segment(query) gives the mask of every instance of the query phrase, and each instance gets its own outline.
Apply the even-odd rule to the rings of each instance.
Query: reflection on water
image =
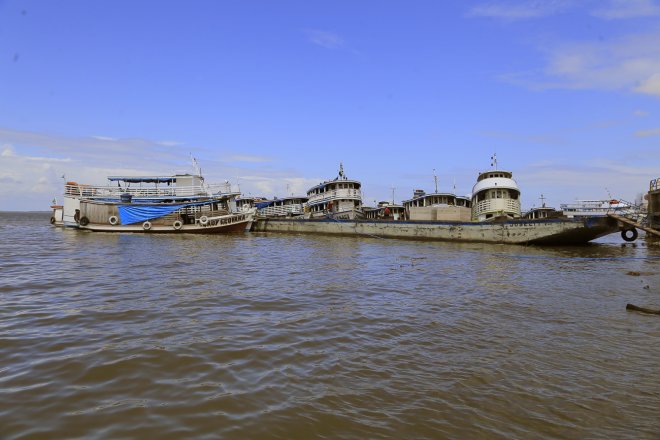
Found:
[[[1,213],[0,308],[0,419],[4,438],[347,438],[657,438],[660,389],[657,368],[660,351],[659,317],[625,311],[626,303],[660,309],[660,248],[642,241],[624,245],[618,236],[607,237],[598,244],[579,248],[552,248],[293,235],[172,236],[90,233],[52,228],[46,214]]]

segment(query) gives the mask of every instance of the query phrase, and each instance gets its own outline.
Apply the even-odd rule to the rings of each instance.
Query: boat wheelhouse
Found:
[[[240,195],[236,199],[236,203],[237,211],[247,211],[253,208],[255,208],[257,203],[263,202],[267,200],[266,198],[257,196],[258,197]]]
[[[340,163],[340,167],[338,175],[335,179],[321,183],[311,188],[307,192],[308,200],[306,206],[311,217],[317,217],[328,216],[338,219],[354,219],[363,217],[362,204],[361,182],[347,178],[344,173],[343,168],[343,164]]]
[[[385,201],[380,201],[376,207],[363,207],[363,210],[365,219],[374,220],[400,221],[406,219],[406,210],[404,206]]]
[[[521,218],[520,191],[518,185],[514,179],[511,172],[496,169],[480,173],[474,186],[472,192],[472,221],[485,221],[496,218]]]
[[[552,218],[557,218],[562,216],[562,212],[550,207],[541,206],[543,207],[536,207],[531,209],[525,213],[521,216],[526,219],[534,220]]]
[[[403,205],[410,220],[414,220],[427,221],[431,220],[450,221],[469,221],[471,217],[471,201],[469,197],[459,196],[452,193],[427,193],[419,188],[413,191],[413,198],[403,201]]]

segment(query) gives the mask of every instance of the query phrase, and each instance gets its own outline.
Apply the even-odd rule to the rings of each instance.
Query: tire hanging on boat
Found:
[[[182,228],[183,224],[180,220],[175,220],[173,223],[173,228],[176,230],[180,230]]]
[[[86,217],[84,216],[80,218],[79,223],[81,226],[85,226],[89,224],[89,219]]]
[[[114,225],[118,224],[119,220],[118,217],[113,215],[114,216],[110,216],[108,222],[109,220],[109,224]]]
[[[207,225],[209,220],[207,216],[205,214],[203,217],[202,215],[199,219],[200,224],[204,226]]]
[[[56,220],[55,217],[52,216],[50,219],[50,224],[55,224]]]
[[[152,226],[152,225],[149,221],[145,221],[142,225],[143,229],[146,230],[150,230]]]
[[[633,228],[629,228],[631,229],[625,229],[621,230],[621,235],[622,239],[628,242],[631,242],[637,239],[638,235],[637,229]],[[628,233],[632,233],[629,236]]]

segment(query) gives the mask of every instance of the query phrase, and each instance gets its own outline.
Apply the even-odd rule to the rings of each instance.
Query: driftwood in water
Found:
[[[631,304],[627,304],[626,306],[626,310],[630,310],[637,311],[650,314],[656,314],[660,315],[660,310],[655,310],[636,306]]]

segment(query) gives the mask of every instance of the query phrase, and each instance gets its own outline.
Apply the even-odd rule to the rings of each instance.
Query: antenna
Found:
[[[456,190],[456,180],[454,176],[453,181],[453,192],[455,196]]]
[[[542,207],[545,208],[546,206],[545,202],[545,198],[543,194],[542,193],[540,199],[542,202]]]
[[[493,167],[496,171],[497,169],[497,157],[495,152],[492,157],[491,155],[491,167]]]
[[[437,195],[438,191],[438,187],[436,171],[437,170],[433,169],[435,185],[435,192]]]
[[[395,197],[395,189],[397,189],[393,186],[391,187],[392,191],[392,205],[396,204],[395,203],[394,201]]]
[[[200,177],[202,177],[201,170],[201,169],[199,166],[198,162],[195,157],[193,157],[192,153],[190,153],[190,157],[192,162],[192,166],[195,173]]]
[[[343,163],[341,162],[340,161],[339,176],[341,178],[345,178],[343,167]]]

